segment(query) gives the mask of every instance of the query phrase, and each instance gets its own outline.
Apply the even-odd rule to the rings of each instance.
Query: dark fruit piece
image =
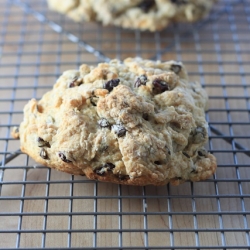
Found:
[[[107,81],[109,82],[104,83],[103,88],[108,90],[110,93],[113,89],[113,88],[119,85],[120,79],[113,79],[111,80]]]
[[[155,95],[160,94],[170,89],[169,88],[169,87],[166,81],[159,79],[155,79],[152,84],[153,84],[153,92]]]
[[[59,152],[58,155],[61,160],[67,163],[71,163],[72,161],[66,158],[66,156],[61,152]]]

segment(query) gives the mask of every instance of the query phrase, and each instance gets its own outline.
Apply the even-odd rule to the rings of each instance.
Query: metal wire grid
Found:
[[[1,49],[0,80],[0,113],[1,117],[0,132],[1,167],[0,182],[0,249],[14,249],[18,248],[33,249],[47,248],[60,249],[74,248],[85,249],[249,249],[250,241],[249,230],[250,199],[249,190],[249,160],[250,150],[249,139],[249,73],[250,65],[249,48],[250,14],[249,1],[220,1],[208,20],[190,26],[174,25],[162,32],[151,33],[125,30],[93,24],[76,25],[68,19],[47,10],[45,1],[25,0],[8,0],[0,2],[1,23],[0,38]],[[183,61],[188,67],[191,79],[199,80],[210,95],[210,108],[207,114],[210,138],[208,148],[218,158],[218,170],[211,180],[197,183],[186,183],[179,187],[129,187],[91,181],[87,180],[83,177],[73,176],[51,170],[43,166],[38,165],[27,156],[17,151],[18,142],[10,137],[11,126],[17,126],[22,119],[22,107],[31,97],[40,98],[51,86],[62,71],[71,68],[76,68],[82,63],[93,64],[111,58],[124,58],[128,56],[138,56],[162,60],[175,59]]]

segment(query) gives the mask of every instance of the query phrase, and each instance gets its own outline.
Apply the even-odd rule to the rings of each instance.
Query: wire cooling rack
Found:
[[[98,24],[90,23],[76,24],[61,15],[48,11],[45,0],[1,0],[0,5],[0,176],[0,249],[41,249],[176,249],[250,249],[250,184],[249,180],[250,176],[250,105],[249,101],[250,61],[250,0],[222,0],[215,7],[211,15],[205,20],[196,24],[184,25],[174,24],[163,31],[154,33],[127,30],[111,27],[103,27]],[[129,56],[139,56],[145,58],[166,60],[173,59],[182,61],[186,64],[191,80],[199,80],[210,96],[210,108],[206,114],[209,125],[209,138],[208,148],[218,159],[218,170],[210,180],[194,183],[189,182],[177,187],[168,186],[160,187],[131,187],[91,181],[81,176],[73,176],[52,170],[40,165],[18,150],[20,142],[11,138],[10,131],[13,126],[18,126],[22,119],[22,108],[31,97],[39,99],[52,85],[60,74],[65,70],[78,67],[83,63],[94,64],[114,58],[124,59]]]

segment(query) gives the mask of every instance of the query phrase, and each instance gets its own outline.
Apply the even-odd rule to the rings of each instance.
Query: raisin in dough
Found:
[[[42,164],[58,170],[77,175],[85,175],[91,179],[131,185],[163,185],[169,182],[175,186],[187,180],[196,181],[207,179],[213,174],[216,168],[216,158],[205,150],[204,145],[208,141],[207,124],[204,113],[208,99],[206,94],[198,82],[190,82],[184,67],[181,63],[173,61],[165,62],[145,60],[138,58],[129,58],[123,61],[113,60],[108,63],[101,63],[96,66],[81,65],[80,70],[71,70],[64,72],[54,85],[53,89],[45,94],[40,101],[33,99],[24,107],[24,120],[21,124],[18,133],[20,137],[21,150]]]
[[[155,31],[163,29],[171,22],[193,22],[204,18],[209,12],[214,4],[218,0],[118,0],[66,0],[62,1],[58,0],[48,0],[49,9],[65,14],[69,17],[77,22],[86,21],[98,21],[105,25],[111,25],[120,26],[124,28],[128,28]]]

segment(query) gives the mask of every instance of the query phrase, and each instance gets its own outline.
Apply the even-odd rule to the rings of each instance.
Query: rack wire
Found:
[[[249,162],[250,150],[250,97],[249,93],[250,69],[250,0],[221,0],[207,19],[196,24],[184,25],[173,24],[163,31],[153,33],[127,30],[111,27],[104,27],[94,23],[75,24],[70,20],[47,9],[46,1],[26,0],[5,0],[0,2],[0,186],[0,249],[173,249],[250,249],[250,181],[250,166]],[[187,67],[191,80],[199,80],[210,96],[210,107],[206,114],[209,125],[209,139],[208,148],[218,159],[218,170],[210,180],[194,183],[189,182],[177,187],[167,185],[163,187],[131,187],[91,181],[81,176],[73,176],[55,171],[40,165],[18,150],[19,142],[11,138],[10,131],[13,126],[18,126],[22,119],[22,108],[30,98],[40,98],[48,90],[63,71],[72,68],[77,68],[83,63],[94,64],[114,58],[123,59],[129,56],[165,60],[173,59],[183,61]]]

